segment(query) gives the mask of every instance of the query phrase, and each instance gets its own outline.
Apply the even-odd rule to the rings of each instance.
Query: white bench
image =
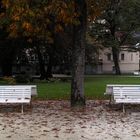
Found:
[[[113,99],[112,100],[113,96],[113,87],[118,86],[122,86],[124,85],[114,84],[107,84],[106,86],[106,90],[104,94],[105,95],[111,96],[110,97],[109,105],[110,103],[111,105],[111,103]]]
[[[136,103],[134,104],[140,103],[140,85],[108,85],[106,91],[106,95],[109,95],[113,97],[113,101],[116,103],[120,103],[123,104],[123,112],[125,112],[124,104],[129,103]]]
[[[23,87],[30,87],[31,89],[31,96],[37,96],[37,86],[35,85],[1,85],[0,88],[5,87],[20,87],[18,88]]]
[[[3,86],[0,86],[0,103],[4,104],[7,103],[18,103],[22,104],[21,109],[22,114],[23,112],[23,105],[24,103],[28,103],[29,104],[31,100],[31,96],[33,93],[33,95],[37,93],[35,93],[36,91],[36,86],[34,85],[26,85],[28,86],[24,85],[7,85]]]

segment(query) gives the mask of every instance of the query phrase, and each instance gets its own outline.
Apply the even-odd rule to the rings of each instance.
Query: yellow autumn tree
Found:
[[[72,49],[73,55],[72,53],[73,62],[72,79],[71,104],[74,105],[78,103],[85,104],[84,89],[84,73],[85,53],[85,49],[86,29],[88,20],[93,20],[101,14],[108,0],[42,0],[38,1],[28,0],[2,0],[3,7],[5,8],[5,12],[0,14],[0,19],[4,22],[1,22],[1,26],[5,25],[8,33],[9,33],[9,37],[25,36],[31,40],[35,39],[35,40],[39,39],[51,40],[51,34],[50,27],[53,23],[55,32],[59,32],[63,30],[63,26],[61,25],[69,26],[69,25],[73,26],[73,44]]]

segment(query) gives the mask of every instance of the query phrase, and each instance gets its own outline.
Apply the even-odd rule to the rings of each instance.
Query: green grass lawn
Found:
[[[110,76],[111,75],[107,76],[96,76],[86,77],[85,80],[85,95],[87,99],[103,99],[105,98],[104,95],[106,84],[140,84],[140,77],[115,76]],[[70,97],[70,82],[65,82],[58,81],[54,82],[49,82],[51,83],[43,82],[36,82],[32,84],[36,84],[38,89],[38,98],[45,99],[69,99]]]

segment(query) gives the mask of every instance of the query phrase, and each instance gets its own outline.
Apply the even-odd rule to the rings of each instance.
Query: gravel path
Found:
[[[126,114],[125,114],[115,106],[115,107],[111,108],[108,106],[107,101],[87,101],[86,108],[80,108],[71,109],[68,101],[33,101],[33,107],[31,111],[28,106],[25,106],[24,114],[21,114],[19,106],[0,106],[0,140],[140,140],[140,110],[139,106],[127,106],[127,110]]]

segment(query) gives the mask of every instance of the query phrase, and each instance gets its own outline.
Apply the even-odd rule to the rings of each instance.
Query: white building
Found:
[[[133,73],[134,71],[138,71],[139,69],[139,57],[140,53],[139,55],[140,52],[128,51],[128,49],[125,49],[121,50],[121,51],[119,55],[119,62],[121,73]],[[99,66],[103,74],[104,73],[112,73],[116,72],[114,70],[114,66],[112,54],[111,49],[109,49],[105,48],[105,49],[101,51],[100,56],[101,61],[102,59],[102,66]]]

